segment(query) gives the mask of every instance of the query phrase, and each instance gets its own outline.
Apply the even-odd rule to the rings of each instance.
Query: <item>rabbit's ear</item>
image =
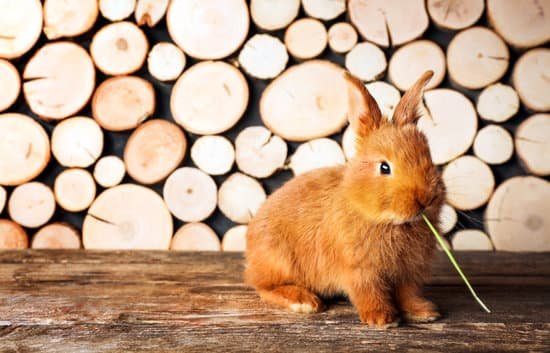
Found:
[[[382,117],[380,110],[377,103],[367,90],[362,82],[346,71],[344,75],[346,81],[348,96],[348,119],[357,136],[365,136],[371,131],[379,127]]]
[[[422,74],[422,75],[414,84],[403,96],[397,105],[394,112],[392,121],[396,124],[402,125],[416,122],[420,116],[418,113],[419,106],[421,102],[424,88],[435,72],[428,70]]]

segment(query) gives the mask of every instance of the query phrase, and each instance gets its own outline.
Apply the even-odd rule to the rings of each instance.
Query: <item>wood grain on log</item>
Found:
[[[74,37],[83,34],[92,28],[98,16],[98,0],[46,0],[44,3],[43,13],[44,17],[44,32],[47,38],[51,40],[63,37]]]

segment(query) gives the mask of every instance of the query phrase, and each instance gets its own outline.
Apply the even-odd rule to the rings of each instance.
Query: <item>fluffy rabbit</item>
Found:
[[[423,211],[436,224],[445,195],[445,189],[438,170],[432,163],[426,137],[416,127],[417,109],[422,99],[422,90],[434,73],[428,70],[404,95],[396,108],[391,122],[381,115],[378,105],[360,81],[348,74],[345,75],[349,97],[348,118],[356,134],[357,155],[344,166],[318,169],[292,179],[270,196],[248,226],[245,277],[247,283],[255,288],[263,300],[296,312],[310,313],[322,310],[322,298],[346,294],[357,309],[362,322],[374,327],[385,328],[398,325],[400,312],[408,321],[425,322],[436,320],[439,316],[435,306],[421,295],[423,282],[428,274],[435,247],[435,239],[420,216]]]

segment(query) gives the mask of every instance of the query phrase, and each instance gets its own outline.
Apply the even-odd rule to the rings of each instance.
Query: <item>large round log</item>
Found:
[[[550,66],[550,48],[537,48],[529,51],[522,55],[516,62],[513,71],[512,77],[513,85],[517,92],[523,104],[530,110],[538,112],[546,112],[550,110],[550,82],[548,70]]]
[[[44,3],[44,32],[47,38],[51,40],[63,37],[73,37],[78,36],[86,32],[92,28],[98,16],[98,4],[97,0],[46,0]]]

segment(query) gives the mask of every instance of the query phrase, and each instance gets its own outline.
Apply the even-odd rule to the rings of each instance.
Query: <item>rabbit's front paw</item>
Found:
[[[397,327],[399,323],[399,319],[393,311],[389,310],[376,310],[372,311],[364,311],[360,313],[360,317],[361,321],[369,326],[374,328],[385,329],[395,327]]]

